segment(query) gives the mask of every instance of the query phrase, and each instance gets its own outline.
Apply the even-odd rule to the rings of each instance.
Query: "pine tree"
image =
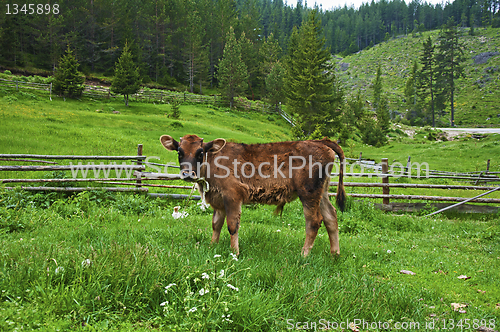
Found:
[[[418,65],[416,61],[414,61],[412,66],[411,73],[406,82],[404,92],[407,107],[411,114],[417,112],[417,95],[418,73]]]
[[[382,88],[381,65],[379,64],[377,68],[376,78],[375,79],[373,83],[373,105],[375,109],[378,109],[381,100]]]
[[[294,29],[289,43],[289,55],[286,66],[287,70],[285,82],[287,99],[292,112],[302,124],[305,135],[308,136],[316,129],[318,124],[324,124],[325,131],[323,135],[332,135],[337,129],[338,124],[335,120],[340,114],[338,107],[343,96],[336,79],[330,53],[325,49],[325,40],[322,36],[321,23],[316,10],[311,10],[307,21],[301,26],[300,30]]]
[[[219,63],[218,68],[217,77],[220,87],[223,91],[224,95],[229,99],[230,108],[233,108],[234,104],[234,98],[240,93],[244,91],[247,87],[247,83],[248,75],[246,66],[242,59],[241,52],[241,46],[236,39],[233,27],[230,27],[229,31],[227,34],[226,42],[223,53],[223,56]]]
[[[269,74],[266,76],[265,81],[267,93],[267,99],[270,104],[274,105],[275,111],[279,111],[279,106],[285,97],[284,86],[284,79],[286,72],[284,67],[280,62],[276,62],[271,69]]]
[[[116,64],[115,73],[112,84],[111,88],[111,92],[124,95],[126,107],[127,105],[128,107],[129,95],[135,93],[140,90],[141,81],[138,67],[134,64],[128,43],[126,43],[122,53]]]
[[[420,58],[420,63],[422,64],[422,68],[419,73],[418,92],[421,100],[423,100],[425,104],[430,105],[430,109],[432,116],[432,126],[435,127],[435,104],[434,100],[435,88],[436,66],[436,61],[434,51],[435,47],[432,42],[430,35],[427,40],[423,44],[423,49],[422,54]],[[424,101],[430,96],[430,99],[428,103]]]
[[[377,70],[377,74],[373,84],[373,91],[374,101],[373,103],[375,108],[377,119],[377,126],[380,130],[383,135],[377,135],[377,137],[383,137],[385,138],[385,134],[388,132],[389,128],[390,119],[387,99],[382,95],[383,91],[382,79],[381,66],[379,63]],[[386,138],[380,142],[380,144],[385,144]]]
[[[198,77],[200,84],[200,94],[201,92],[201,73],[206,66],[208,58],[202,40],[205,34],[204,27],[202,24],[201,17],[197,10],[197,6],[195,2],[191,0],[186,1],[187,16],[185,32],[184,59],[185,66],[188,76],[189,89],[192,94],[194,91],[194,87],[195,77]]]
[[[60,60],[54,76],[54,82],[53,86],[54,92],[59,95],[72,98],[81,96],[84,89],[84,85],[83,84],[85,79],[82,73],[78,71],[79,64],[72,51],[69,46],[67,47],[66,54],[62,56]]]
[[[284,79],[286,71],[282,62],[278,60],[281,52],[281,48],[277,40],[274,39],[274,35],[271,33],[260,49],[259,54],[262,60],[260,67],[260,72],[261,78],[265,83],[265,94],[268,100],[274,107],[277,112],[279,108],[279,104],[285,99],[284,90]]]
[[[454,121],[454,98],[456,86],[455,85],[457,79],[464,76],[464,45],[459,42],[459,33],[452,18],[450,18],[445,26],[441,31],[438,38],[438,51],[436,56],[437,72],[437,84],[439,91],[438,93],[441,100],[450,102],[451,112],[451,126],[455,126]]]

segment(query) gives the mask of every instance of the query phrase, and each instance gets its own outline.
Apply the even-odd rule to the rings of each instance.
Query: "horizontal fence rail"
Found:
[[[146,167],[149,163],[145,162],[147,157],[142,154],[142,145],[138,145],[137,155],[119,156],[58,155],[26,154],[0,154],[0,160],[9,162],[54,163],[47,160],[68,160],[71,165],[0,165],[0,171],[70,171],[77,177],[48,179],[38,178],[31,179],[15,178],[0,179],[0,183],[7,184],[43,184],[43,186],[26,186],[28,185],[2,187],[7,190],[16,189],[35,191],[76,192],[95,190],[103,190],[117,192],[132,192],[147,193],[153,197],[182,198],[200,199],[199,195],[193,195],[193,185],[184,185],[153,183],[145,183],[151,181],[162,181],[181,180],[179,174],[147,172]],[[372,166],[381,166],[370,168],[374,172],[368,173],[344,173],[344,177],[365,178],[363,177],[380,178],[381,182],[370,183],[362,182],[345,182],[344,187],[363,188],[382,188],[382,193],[347,193],[347,195],[356,198],[382,199],[385,210],[391,211],[390,200],[414,200],[444,202],[461,202],[468,201],[472,203],[495,204],[500,203],[500,198],[471,198],[423,195],[391,194],[389,189],[428,189],[490,191],[496,190],[499,186],[433,184],[423,183],[389,183],[390,179],[401,177],[415,179],[440,179],[467,180],[474,183],[481,178],[481,182],[494,181],[499,181],[498,172],[488,173],[484,171],[474,174],[463,172],[437,172],[420,175],[409,167],[405,169],[406,173],[400,171],[390,172],[388,162],[385,157],[380,164],[370,161],[363,162]],[[112,169],[119,170],[128,170],[127,177],[99,177],[100,172],[107,170],[109,175]],[[190,190],[191,194],[164,193],[148,192],[153,188],[169,190]],[[104,163],[94,164],[96,160],[116,160],[130,161],[130,164]],[[75,170],[88,172],[97,176],[87,178],[79,178]],[[75,187],[64,185],[68,183],[93,183],[102,185],[102,187],[92,185]],[[180,166],[152,163],[150,165],[174,167],[178,169]],[[348,159],[358,165],[360,159]],[[330,186],[335,187],[338,183],[331,181]],[[331,173],[332,177],[339,174]],[[334,192],[329,196],[336,196]],[[86,160],[87,164],[81,162]],[[75,159],[79,164],[74,163]],[[50,186],[52,184],[60,186]]]
[[[229,100],[221,95],[204,95],[185,92],[177,92],[165,90],[140,89],[138,93],[130,95],[130,100],[152,103],[170,103],[175,102],[195,104],[204,104],[216,106],[229,106]],[[21,89],[36,90],[49,93],[50,101],[52,94],[52,83],[36,83],[19,80],[12,80],[0,79],[0,86],[15,88],[17,92]],[[236,98],[233,103],[234,107],[239,109],[271,113],[275,113],[274,106],[261,101],[249,101],[242,98]],[[90,85],[85,84],[82,95],[92,98],[123,98],[123,96],[112,92],[110,87]],[[293,118],[285,113],[280,115],[284,117],[289,123],[293,125]]]

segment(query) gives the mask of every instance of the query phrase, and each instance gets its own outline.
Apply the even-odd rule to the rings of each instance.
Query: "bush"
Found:
[[[171,118],[178,119],[180,118],[180,103],[176,100],[175,99],[172,103],[172,110],[170,116]]]
[[[383,146],[383,145],[387,144],[387,138],[382,129],[378,125],[374,119],[369,118],[365,122],[361,127],[362,139],[363,143],[377,147]]]

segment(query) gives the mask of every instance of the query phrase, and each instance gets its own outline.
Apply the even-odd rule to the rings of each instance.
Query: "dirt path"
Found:
[[[435,128],[441,130],[450,134],[472,133],[479,134],[491,134],[495,133],[500,134],[500,128]]]

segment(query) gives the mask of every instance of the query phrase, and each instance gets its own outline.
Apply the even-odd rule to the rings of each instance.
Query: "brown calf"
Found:
[[[177,142],[170,136],[164,135],[159,139],[167,150],[177,151],[181,168],[181,179],[192,182],[198,182],[198,189],[202,195],[205,188],[203,181],[208,182],[208,190],[204,193],[207,201],[214,209],[212,223],[213,230],[212,243],[217,243],[225,218],[231,238],[231,248],[239,254],[238,234],[242,204],[255,203],[277,205],[276,213],[280,213],[284,205],[297,198],[301,199],[306,223],[306,240],[301,253],[305,256],[309,254],[323,220],[329,236],[331,254],[340,254],[337,217],[336,212],[328,197],[328,190],[330,182],[330,174],[334,164],[335,152],[339,156],[341,164],[336,200],[338,206],[343,212],[345,201],[345,193],[343,183],[343,151],[338,144],[326,138],[322,140],[298,141],[261,144],[236,144],[220,138],[204,144],[202,138],[195,135],[186,135]]]

